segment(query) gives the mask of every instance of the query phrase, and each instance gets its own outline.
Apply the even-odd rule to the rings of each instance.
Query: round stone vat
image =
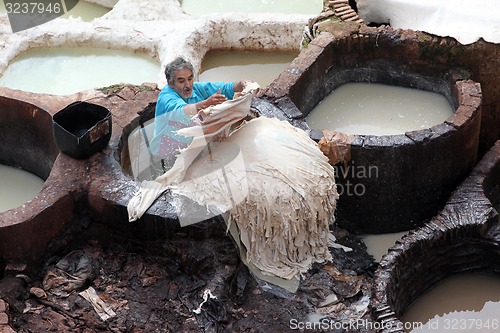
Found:
[[[430,128],[412,131],[399,135],[354,135],[350,143],[350,158],[346,164],[335,165],[340,196],[337,208],[337,224],[354,233],[389,233],[410,230],[430,219],[442,208],[452,191],[474,166],[477,160],[481,115],[480,108],[482,95],[480,85],[469,79],[467,70],[446,68],[432,69],[432,63],[423,60],[418,65],[399,63],[373,49],[379,41],[353,37],[337,38],[320,35],[305,49],[267,90],[264,97],[283,111],[285,117],[295,125],[310,131],[311,138],[318,141],[324,137],[321,129],[311,129],[305,122],[305,118],[320,101],[343,83],[352,82],[373,82],[426,90],[444,95],[455,110],[454,114],[444,122]]]
[[[357,230],[368,233],[380,233],[410,230],[435,215],[444,204],[450,193],[475,165],[479,138],[480,116],[480,85],[471,81],[453,80],[451,74],[449,79],[434,78],[398,71],[390,71],[368,68],[338,72],[332,75],[335,85],[345,82],[375,82],[399,86],[409,87],[436,92],[444,95],[455,109],[455,114],[443,123],[427,129],[413,131],[398,135],[355,135],[350,145],[351,158],[347,165],[335,165],[340,199],[337,213],[339,223],[350,230]],[[316,129],[312,131],[312,138],[319,140],[324,134]],[[473,106],[468,105],[473,99]]]
[[[446,279],[438,283],[419,297],[407,310],[402,319],[405,324],[407,330],[421,326],[435,330],[439,328],[444,329],[454,327],[448,323],[455,323],[467,321],[475,323],[470,325],[470,330],[480,332],[483,327],[488,331],[487,326],[489,325],[491,329],[499,326],[495,322],[499,316],[497,314],[500,309],[500,275],[496,274],[487,274],[474,272],[472,273],[462,273],[447,277]],[[419,331],[411,331],[415,333]]]
[[[500,228],[498,222],[499,216],[494,207],[498,207],[500,203],[500,140],[494,147],[484,156],[468,177],[454,192],[450,197],[444,208],[437,216],[420,228],[412,231],[394,246],[389,251],[383,258],[375,274],[373,304],[375,317],[385,329],[381,332],[404,332],[401,319],[408,307],[422,294],[437,283],[452,275],[469,272],[500,274],[500,257],[498,250],[500,243]]]
[[[9,64],[0,78],[0,85],[7,88],[31,92],[40,94],[67,95],[87,90],[117,85],[122,83],[139,84],[146,82],[156,82],[160,73],[160,64],[154,59],[145,53],[98,47],[80,47],[62,46],[60,47],[41,47],[33,48],[19,54]],[[136,71],[125,71],[124,68],[134,68]],[[29,69],[30,75],[24,75]]]
[[[72,219],[74,203],[69,194],[72,187],[78,187],[78,181],[73,178],[79,174],[61,177],[61,173],[66,174],[68,170],[68,161],[58,159],[59,151],[53,137],[52,128],[52,117],[50,113],[32,104],[17,99],[0,96],[0,140],[2,144],[0,148],[0,163],[25,170],[41,178],[45,181],[41,190],[35,198],[18,207],[0,213],[0,260],[11,261],[19,260],[26,263],[34,263],[44,254],[50,240],[59,234],[62,226]]]
[[[0,102],[1,106],[0,113],[1,120],[0,124],[1,128],[0,134],[1,142],[0,159],[3,164],[19,167],[36,175],[43,179],[47,179],[49,175],[55,160],[58,153],[58,149],[54,141],[52,134],[52,119],[50,114],[34,105],[6,97],[0,96]]]

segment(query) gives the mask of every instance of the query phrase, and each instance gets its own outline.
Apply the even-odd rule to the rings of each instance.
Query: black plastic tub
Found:
[[[110,111],[106,108],[102,106],[86,102],[79,101],[71,104],[56,113],[53,117],[53,129],[54,137],[60,151],[74,158],[79,159],[87,158],[106,147],[111,137],[112,129],[112,116]]]

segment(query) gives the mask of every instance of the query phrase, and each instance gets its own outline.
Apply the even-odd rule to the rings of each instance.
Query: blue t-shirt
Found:
[[[155,121],[154,136],[151,142],[151,148],[154,154],[158,153],[162,137],[166,135],[173,139],[183,143],[190,142],[192,138],[187,138],[174,134],[177,130],[191,123],[191,117],[187,116],[184,111],[184,106],[188,104],[193,104],[205,100],[215,93],[220,89],[222,94],[229,99],[233,99],[234,95],[234,86],[235,82],[223,83],[225,82],[193,82],[192,96],[184,100],[174,89],[167,85],[162,89],[158,96],[155,113]]]
[[[187,104],[193,104],[204,100],[208,98],[218,90],[221,89],[221,94],[225,95],[227,99],[232,99],[234,96],[234,86],[235,82],[226,83],[222,82],[218,82],[214,83],[210,82],[193,82],[192,96],[184,100],[174,89],[167,85],[162,89],[158,97],[155,116],[158,116],[167,112],[173,112],[177,115],[171,117],[180,120],[187,117],[183,112],[183,107]]]

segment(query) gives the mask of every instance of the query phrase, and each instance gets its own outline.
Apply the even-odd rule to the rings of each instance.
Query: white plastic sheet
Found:
[[[444,37],[453,37],[463,44],[470,44],[482,38],[486,41],[494,43],[500,43],[500,6],[498,0],[377,0],[357,0],[357,5],[360,17],[367,23],[381,23],[390,24],[393,28],[421,31]]]

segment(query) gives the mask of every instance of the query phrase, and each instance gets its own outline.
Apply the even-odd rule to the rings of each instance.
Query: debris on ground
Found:
[[[363,267],[347,268],[350,261],[364,262],[362,258],[343,259],[339,267],[333,263],[317,264],[304,276],[299,289],[292,297],[283,298],[264,290],[240,260],[237,247],[222,225],[220,235],[209,234],[193,237],[187,227],[167,239],[152,241],[141,241],[110,228],[98,222],[92,222],[86,231],[80,234],[57,254],[47,259],[38,274],[5,275],[0,281],[0,333],[75,332],[80,333],[137,332],[263,332],[294,332],[290,323],[308,321],[312,313],[331,320],[351,320],[355,318],[369,318],[367,304],[373,278],[363,273]],[[334,256],[360,256],[361,250],[352,242],[344,243],[345,235],[338,233],[336,242],[355,249],[349,252],[339,249],[330,249],[341,253]],[[367,260],[365,268],[370,269]]]

